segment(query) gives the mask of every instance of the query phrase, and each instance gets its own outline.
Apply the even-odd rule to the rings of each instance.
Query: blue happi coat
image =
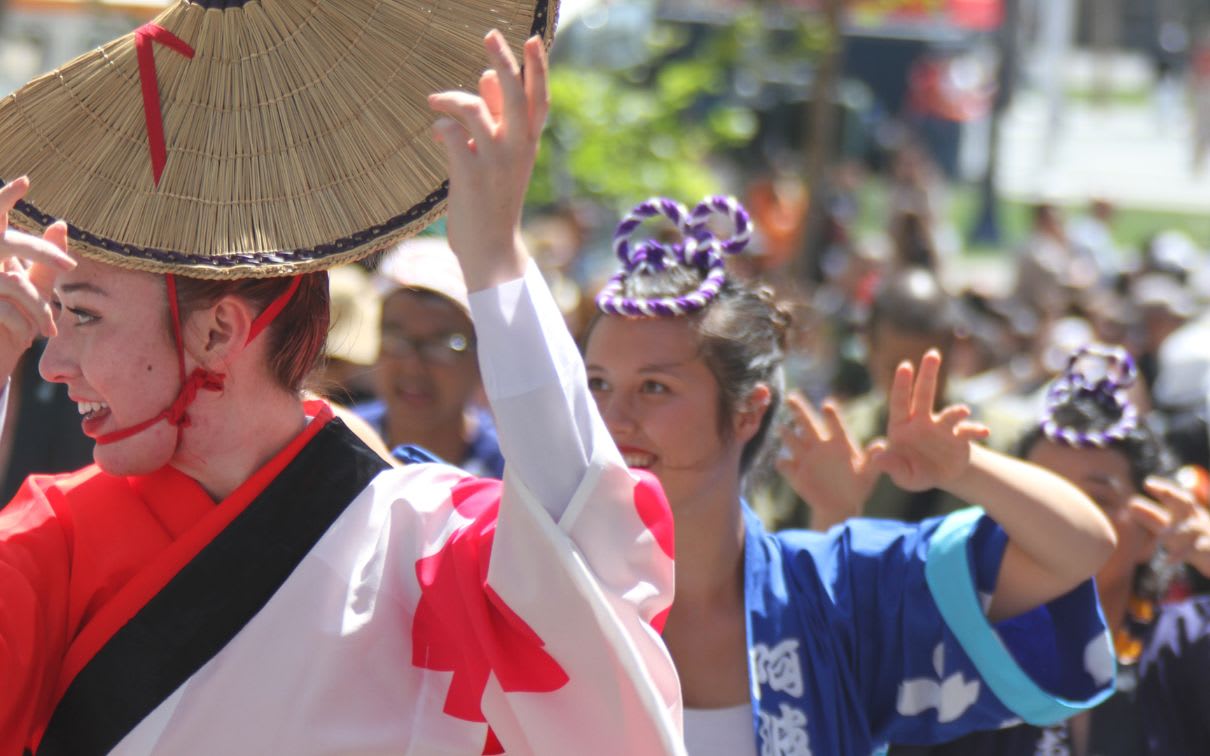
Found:
[[[891,521],[854,519],[825,533],[802,531],[766,532],[757,516],[745,506],[745,597],[756,750],[762,756],[868,756],[889,742],[911,744],[948,741],[970,731],[992,729],[1019,722],[1053,723],[1100,702],[1111,693],[1116,669],[1111,643],[1091,579],[1059,599],[1009,621],[990,625],[984,610],[993,591],[1007,540],[1004,530],[975,508],[912,525]]]

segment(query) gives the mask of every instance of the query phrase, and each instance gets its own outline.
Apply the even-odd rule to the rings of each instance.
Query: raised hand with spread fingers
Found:
[[[874,470],[886,473],[898,487],[910,491],[920,491],[944,486],[959,477],[970,464],[973,442],[985,439],[990,432],[984,425],[969,421],[971,410],[964,405],[954,405],[934,412],[942,359],[939,351],[931,350],[923,356],[918,372],[910,362],[900,364],[895,374],[888,401],[888,421],[886,438],[872,443],[869,448],[870,465]]]
[[[1146,492],[1153,498],[1139,496],[1130,502],[1130,515],[1156,538],[1156,545],[1165,551],[1170,562],[1188,564],[1206,577],[1210,578],[1210,513],[1196,502],[1191,492],[1173,482],[1152,476],[1145,483]]]
[[[995,591],[987,611],[992,622],[1016,616],[1061,596],[1080,584],[1108,558],[1117,542],[1113,526],[1092,501],[1074,485],[1044,468],[1004,455],[975,442],[987,438],[987,427],[969,420],[970,410],[961,404],[934,411],[941,357],[935,349],[924,355],[918,371],[906,362],[898,367],[890,394],[887,438],[871,445],[869,465],[887,474],[898,487],[915,491],[938,487],[961,500],[980,506],[1007,532],[1008,540]]]
[[[878,471],[869,464],[867,452],[853,440],[836,404],[829,399],[822,407],[823,418],[800,394],[790,393],[784,402],[792,418],[781,431],[782,448],[775,465],[777,470],[811,510],[811,528],[817,530],[825,530],[852,517],[860,515],[878,477]]]
[[[429,96],[430,108],[444,116],[435,123],[436,137],[446,148],[450,170],[447,231],[451,247],[459,258],[469,291],[481,290],[522,276],[529,260],[520,233],[521,212],[549,106],[546,53],[541,38],[531,37],[524,45],[525,66],[522,70],[502,34],[494,30],[485,37],[485,47],[491,66],[480,78],[478,95],[454,90]]]

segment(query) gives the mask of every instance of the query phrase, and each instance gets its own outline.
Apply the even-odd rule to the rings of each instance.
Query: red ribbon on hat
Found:
[[[191,60],[194,56],[194,49],[165,28],[149,22],[135,30],[135,41],[142,93],[145,118],[154,182],[157,187],[166,162],[166,150],[160,101],[153,48],[153,42],[159,42]]]

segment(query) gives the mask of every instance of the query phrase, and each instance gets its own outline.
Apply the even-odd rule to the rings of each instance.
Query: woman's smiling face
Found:
[[[53,304],[58,334],[50,339],[39,365],[43,379],[67,385],[69,396],[80,406],[83,433],[94,438],[138,424],[159,414],[173,402],[180,388],[176,351],[168,329],[166,290],[163,276],[122,269],[80,257],[76,269],[59,273],[54,283]],[[95,446],[93,459],[107,472],[118,475],[147,474],[170,462],[177,446],[177,429],[166,423],[159,423],[122,441]]]
[[[720,420],[720,388],[714,376],[698,352],[697,341],[689,320],[682,318],[632,320],[619,317],[602,317],[593,328],[584,351],[588,382],[605,423],[629,466],[649,469],[660,480],[674,509],[685,507],[685,502],[725,473],[738,478],[740,440],[723,435]]]

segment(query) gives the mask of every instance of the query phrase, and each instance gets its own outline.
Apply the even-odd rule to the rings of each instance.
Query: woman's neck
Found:
[[[744,521],[739,496],[738,461],[730,468],[737,471],[726,480],[703,480],[691,496],[682,496],[683,492],[669,493],[676,526],[677,558],[674,601],[662,634],[678,671],[686,707],[709,709],[733,706],[747,702],[750,696],[744,591]]]
[[[276,387],[260,392],[244,392],[238,396],[230,387],[223,395],[197,400],[194,425],[180,430],[181,440],[172,465],[199,482],[216,502],[222,501],[278,453],[306,427],[306,418],[301,399],[297,395]]]
[[[738,480],[732,485],[712,486],[701,491],[689,501],[679,502],[672,507],[676,524],[676,548],[677,564],[673,615],[679,609],[700,609],[721,603],[733,603],[737,596],[742,596],[744,527]]]

